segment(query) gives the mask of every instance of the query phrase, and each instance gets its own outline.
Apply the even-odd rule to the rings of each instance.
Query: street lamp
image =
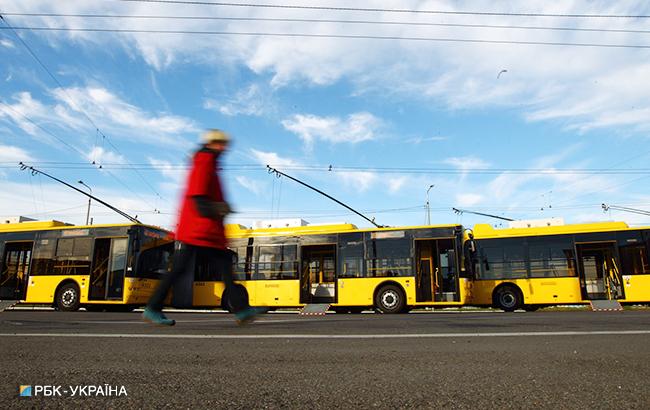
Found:
[[[89,218],[91,203],[91,199],[89,196],[88,203],[86,219],[86,225],[89,225]],[[92,194],[92,189],[81,180],[79,180],[78,183],[84,186],[89,189],[91,196]]]
[[[435,185],[433,184],[429,186],[426,192],[426,201],[427,219],[427,225],[430,225],[430,209],[429,196],[429,192]]]

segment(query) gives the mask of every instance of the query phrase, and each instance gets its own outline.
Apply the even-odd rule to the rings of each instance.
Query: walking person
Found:
[[[172,271],[163,277],[158,287],[152,296],[143,314],[143,320],[160,325],[174,325],[175,321],[166,317],[162,311],[164,301],[171,287],[180,283],[184,275],[190,275],[193,280],[197,262],[206,262],[217,269],[226,286],[224,294],[229,296],[228,302],[239,324],[252,320],[262,310],[249,307],[240,288],[234,284],[232,270],[232,251],[228,250],[223,220],[232,210],[225,200],[218,172],[218,162],[220,157],[227,149],[230,139],[227,133],[220,130],[213,129],[205,132],[202,136],[203,144],[194,155],[185,193],[182,200],[176,236],[177,243],[175,248]],[[185,295],[191,305],[191,290],[188,290],[189,296]]]

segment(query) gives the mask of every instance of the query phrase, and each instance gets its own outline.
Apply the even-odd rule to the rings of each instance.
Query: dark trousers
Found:
[[[206,270],[216,270],[216,272],[207,272],[211,280],[221,279],[225,284],[224,298],[228,298],[221,304],[235,312],[248,307],[245,291],[241,286],[235,285],[232,272],[232,253],[229,251],[180,243],[175,250],[172,271],[163,276],[157,288],[147,304],[150,309],[158,311],[162,310],[165,298],[172,286],[178,291],[182,288],[181,284],[186,283],[190,285],[189,294],[190,300],[183,303],[184,307],[191,304],[191,285],[194,279],[198,267],[204,275]]]

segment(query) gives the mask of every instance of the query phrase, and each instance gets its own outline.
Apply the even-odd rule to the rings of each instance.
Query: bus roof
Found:
[[[341,224],[296,226],[277,228],[265,228],[253,229],[237,224],[232,224],[226,225],[226,236],[230,238],[240,238],[270,236],[314,235],[353,232],[362,232],[391,231],[411,229],[438,228],[453,228],[461,226],[456,224],[446,225],[424,226],[406,226],[375,228],[365,228],[359,229],[354,224],[346,223]]]
[[[0,224],[0,233],[5,232],[22,232],[35,231],[50,230],[73,229],[85,229],[100,228],[115,227],[138,226],[142,226],[163,231],[168,231],[159,227],[149,225],[128,223],[116,224],[83,225],[75,225],[54,220],[49,221],[32,221],[7,224]]]
[[[504,228],[496,229],[488,224],[476,224],[473,229],[474,239],[526,236],[549,235],[600,232],[627,230],[632,229],[624,222],[598,222],[596,223],[573,224],[554,226],[550,226],[523,228]]]

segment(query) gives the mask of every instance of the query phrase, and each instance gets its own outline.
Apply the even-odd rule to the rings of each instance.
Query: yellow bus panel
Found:
[[[478,280],[473,283],[472,295],[470,304],[477,305],[492,305],[493,290],[502,283],[510,283],[516,285],[522,292],[524,298],[523,304],[546,304],[569,303],[580,303],[582,300],[579,277],[559,277],[557,278],[516,279],[500,280]]]
[[[618,301],[629,302],[646,302],[650,301],[650,275],[623,275],[623,287],[625,295],[625,299],[621,299]]]
[[[295,306],[300,306],[300,280],[260,280],[248,281],[246,284],[250,299],[250,304],[254,306],[267,306],[271,307],[282,306],[290,307]]]

